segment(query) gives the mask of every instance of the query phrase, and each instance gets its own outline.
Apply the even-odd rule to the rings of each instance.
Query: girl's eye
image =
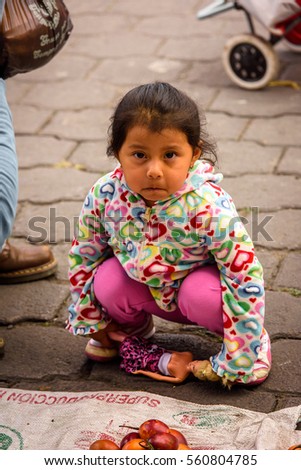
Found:
[[[145,156],[146,155],[142,152],[136,152],[132,155],[138,159],[143,159]]]
[[[173,157],[177,157],[176,156],[175,152],[170,151],[172,152],[168,152],[165,154],[165,158],[169,160],[175,158]]]

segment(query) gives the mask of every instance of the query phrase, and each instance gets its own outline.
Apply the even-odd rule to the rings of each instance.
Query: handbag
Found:
[[[69,37],[73,27],[69,12],[63,0],[6,0],[2,20],[0,26],[0,77],[4,78],[8,78],[20,73],[25,73],[38,68],[48,63],[61,49],[65,44]]]

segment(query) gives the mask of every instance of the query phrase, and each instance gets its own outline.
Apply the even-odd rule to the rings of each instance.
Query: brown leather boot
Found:
[[[40,246],[28,244],[25,244],[18,247],[11,245],[7,240],[0,254],[0,284],[11,284],[37,280],[42,279],[49,276],[55,272],[57,267],[57,262],[48,246]]]

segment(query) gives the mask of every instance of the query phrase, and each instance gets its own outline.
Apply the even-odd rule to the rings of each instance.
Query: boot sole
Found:
[[[50,276],[56,272],[58,262],[54,259],[48,263],[38,266],[26,269],[10,272],[0,273],[0,284],[13,284],[33,281],[43,279]]]

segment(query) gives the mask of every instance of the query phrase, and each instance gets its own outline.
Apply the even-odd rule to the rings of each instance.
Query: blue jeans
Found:
[[[0,0],[0,22],[2,17],[5,1],[6,0]]]
[[[5,241],[11,234],[15,218],[18,195],[18,168],[14,132],[11,113],[7,102],[5,82],[0,77],[0,252]],[[1,19],[5,0],[0,0],[0,21]]]

